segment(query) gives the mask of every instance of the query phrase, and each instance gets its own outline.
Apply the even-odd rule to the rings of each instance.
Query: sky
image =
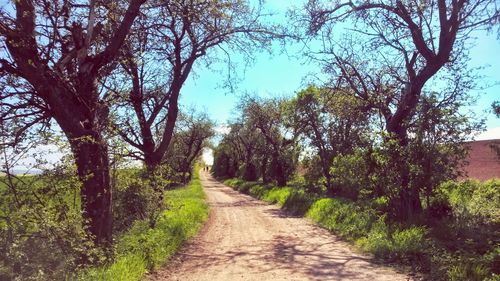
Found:
[[[282,96],[291,96],[308,85],[311,81],[312,75],[320,73],[321,67],[316,62],[307,62],[301,55],[301,44],[288,44],[285,54],[278,43],[271,47],[273,54],[264,51],[255,53],[253,63],[245,68],[242,55],[235,53],[231,53],[231,60],[238,62],[237,69],[238,78],[235,92],[220,87],[227,75],[227,67],[222,64],[215,64],[209,68],[205,67],[203,62],[198,62],[193,69],[181,92],[180,104],[184,107],[194,107],[198,110],[205,111],[219,124],[219,128],[224,128],[224,124],[237,116],[235,109],[239,96],[245,93],[256,94],[263,97]],[[475,45],[470,51],[470,67],[485,67],[480,72],[483,77],[482,82],[493,86],[475,92],[480,96],[476,105],[468,109],[486,117],[486,130],[475,139],[500,139],[500,119],[485,111],[489,110],[492,102],[500,99],[500,41],[495,34],[488,34],[482,32],[477,34]],[[273,20],[285,23],[287,10],[293,5],[300,7],[300,1],[278,0],[266,0],[266,8],[276,13]],[[61,157],[50,147],[42,149],[44,154],[55,156],[50,158],[56,161]],[[210,151],[206,151],[204,155],[207,162],[211,163],[212,156]]]
[[[223,65],[215,65],[208,69],[201,63],[196,64],[194,68],[195,75],[191,75],[186,82],[181,93],[181,99],[180,104],[184,106],[193,106],[199,110],[204,110],[216,121],[220,124],[226,123],[237,115],[234,109],[238,101],[238,97],[246,92],[264,97],[279,96],[291,96],[308,85],[311,81],[311,75],[320,73],[321,68],[318,63],[306,61],[301,55],[301,46],[297,44],[289,44],[286,48],[286,53],[282,52],[281,46],[277,44],[272,47],[273,53],[261,52],[254,53],[254,63],[245,68],[240,54],[235,53],[231,54],[233,60],[241,63],[237,66],[239,79],[236,90],[232,92],[221,87],[222,82],[227,76],[227,68]],[[483,77],[480,83],[490,86],[485,89],[475,91],[479,96],[476,106],[470,107],[469,109],[487,118],[486,125],[489,134],[500,132],[500,120],[490,113],[484,112],[491,108],[491,103],[495,100],[500,100],[500,40],[496,38],[496,34],[488,34],[484,32],[480,32],[474,35],[478,37],[470,52],[470,67],[485,67],[479,72]],[[297,5],[298,1],[268,0],[265,4],[267,8],[277,13],[274,19],[281,22],[286,19],[285,14],[291,4]],[[496,134],[496,138],[500,138],[500,134]]]

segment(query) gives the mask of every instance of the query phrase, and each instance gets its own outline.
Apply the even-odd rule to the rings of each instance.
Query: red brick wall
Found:
[[[470,163],[463,168],[469,178],[475,178],[481,180],[487,180],[493,178],[500,178],[500,160],[495,152],[491,147],[492,144],[496,144],[500,145],[500,139],[492,140],[476,141],[469,143],[470,148],[469,156],[466,160]]]

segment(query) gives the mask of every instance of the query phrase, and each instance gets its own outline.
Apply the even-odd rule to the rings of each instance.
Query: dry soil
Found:
[[[389,267],[375,264],[370,257],[352,251],[348,244],[338,239],[328,231],[314,225],[306,219],[287,216],[278,208],[237,192],[211,178],[208,173],[202,172],[201,177],[210,208],[210,215],[208,221],[198,236],[188,243],[167,267],[149,277],[153,280],[208,280],[212,281],[255,280],[412,280],[409,276]]]

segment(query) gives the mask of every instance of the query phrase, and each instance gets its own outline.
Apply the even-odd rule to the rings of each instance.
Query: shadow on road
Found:
[[[312,245],[302,241],[297,238],[288,236],[276,236],[257,244],[248,245],[217,253],[211,253],[207,255],[193,253],[189,254],[184,254],[183,258],[191,260],[186,271],[197,270],[201,270],[205,268],[222,266],[237,263],[252,272],[259,273],[263,273],[278,270],[285,270],[291,274],[307,275],[309,280],[352,280],[367,279],[374,267],[368,263],[369,259],[357,256],[351,256],[346,253],[335,256],[333,254],[325,253],[320,249],[328,244]],[[352,263],[356,263],[360,261],[366,261],[361,264],[356,265],[356,272],[350,270]],[[242,275],[249,272],[241,272]],[[281,279],[287,276],[280,276]],[[240,274],[236,271],[235,275]]]

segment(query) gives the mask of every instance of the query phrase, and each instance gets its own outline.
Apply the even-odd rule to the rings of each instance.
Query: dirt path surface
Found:
[[[201,177],[211,210],[209,220],[200,234],[189,243],[174,259],[170,265],[151,276],[153,280],[208,280],[212,281],[253,280],[394,280],[409,280],[408,276],[397,272],[393,269],[371,263],[370,258],[351,251],[347,243],[340,241],[329,232],[314,225],[306,219],[286,217],[276,206],[267,204],[237,192],[213,179],[206,173],[202,172]]]

